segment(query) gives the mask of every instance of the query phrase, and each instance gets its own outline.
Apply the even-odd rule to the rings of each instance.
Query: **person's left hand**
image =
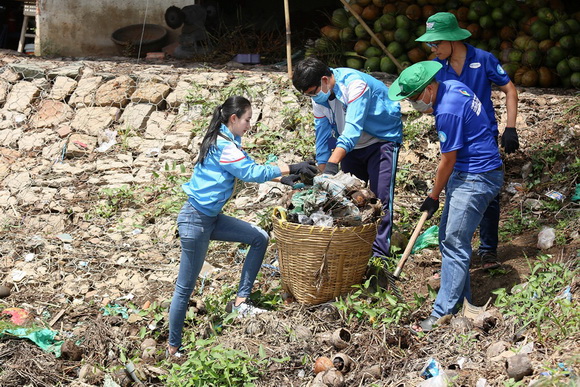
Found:
[[[338,165],[337,163],[327,162],[325,168],[322,174],[335,175],[338,173]]]
[[[300,176],[295,174],[292,174],[288,175],[281,177],[280,182],[283,184],[288,185],[292,187],[294,186],[296,182],[300,179]]]
[[[501,140],[501,145],[505,150],[506,154],[514,153],[519,147],[519,142],[517,132],[515,127],[506,127],[502,135]]]

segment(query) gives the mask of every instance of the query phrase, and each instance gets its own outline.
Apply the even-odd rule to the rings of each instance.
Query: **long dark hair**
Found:
[[[201,144],[197,163],[203,164],[204,161],[212,146],[216,144],[217,139],[222,124],[227,124],[230,116],[234,113],[239,119],[252,106],[249,100],[241,96],[231,96],[221,105],[217,106],[214,110],[213,115],[206,133]]]

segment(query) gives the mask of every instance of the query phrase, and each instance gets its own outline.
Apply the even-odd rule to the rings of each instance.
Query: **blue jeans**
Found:
[[[205,215],[186,202],[179,213],[177,221],[181,244],[181,252],[179,272],[169,312],[169,346],[180,347],[183,326],[190,296],[194,289],[196,281],[204,263],[210,240],[214,240],[245,243],[251,245],[243,266],[237,296],[242,297],[248,297],[251,292],[255,279],[260,269],[269,241],[268,234],[261,228],[239,219],[221,214],[214,217]]]
[[[441,286],[435,301],[432,316],[439,317],[454,313],[458,304],[465,298],[471,302],[470,277],[469,270],[472,251],[471,240],[490,202],[498,195],[503,183],[503,172],[501,168],[483,173],[468,173],[454,170],[451,175],[446,186],[446,199],[441,219],[439,233],[440,250],[442,257]]]

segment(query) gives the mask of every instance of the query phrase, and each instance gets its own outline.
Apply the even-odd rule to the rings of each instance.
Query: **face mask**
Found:
[[[433,104],[432,102],[426,103],[422,100],[419,100],[415,101],[409,101],[413,107],[413,108],[422,113],[423,113],[431,109],[432,109]]]
[[[415,109],[418,111],[423,113],[427,111],[432,108],[432,102],[431,102],[428,104],[421,100],[417,100],[419,101],[409,101],[413,107]]]
[[[320,104],[321,104],[327,101],[328,100],[331,93],[331,91],[324,92],[323,93],[322,88],[316,95],[312,97],[312,100],[317,103]]]

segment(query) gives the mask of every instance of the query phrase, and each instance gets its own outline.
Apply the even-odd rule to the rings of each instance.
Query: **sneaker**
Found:
[[[233,301],[228,302],[226,308],[226,312],[230,313],[235,312],[237,313],[237,318],[242,318],[256,315],[267,311],[257,307],[252,304],[250,300],[246,300],[239,305],[235,306]]]

